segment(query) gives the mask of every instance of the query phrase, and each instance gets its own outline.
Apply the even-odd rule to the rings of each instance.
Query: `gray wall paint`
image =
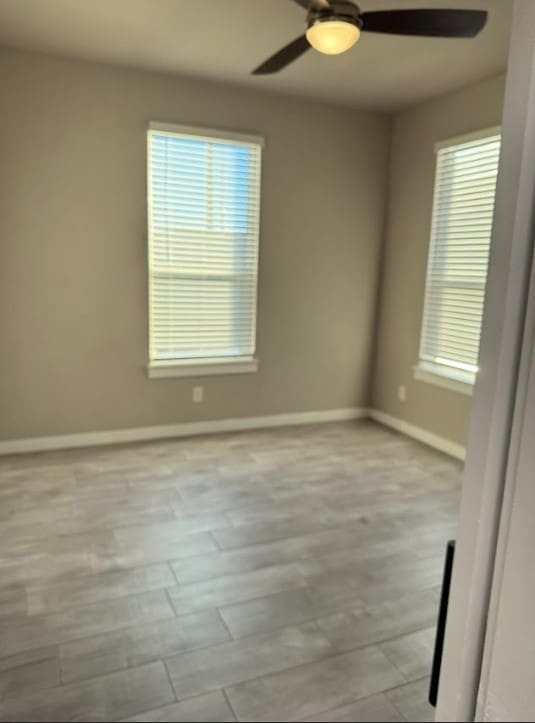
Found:
[[[414,107],[395,115],[393,122],[389,192],[375,358],[375,375],[373,391],[373,407],[458,443],[465,445],[471,406],[471,397],[414,380],[413,369],[418,357],[432,210],[435,163],[434,144],[439,141],[500,124],[502,112],[505,77],[499,76]],[[404,404],[398,400],[397,391],[400,384],[406,385],[409,394]]]
[[[390,120],[385,116],[173,77],[2,49],[0,53],[0,138],[2,143],[0,193],[0,337],[1,341],[0,440],[223,418],[360,406],[369,404],[376,289],[383,225]],[[258,348],[261,366],[259,374],[204,378],[205,404],[191,404],[192,379],[147,380],[145,369],[147,353],[145,130],[150,119],[264,133],[268,141],[264,155],[259,289]]]

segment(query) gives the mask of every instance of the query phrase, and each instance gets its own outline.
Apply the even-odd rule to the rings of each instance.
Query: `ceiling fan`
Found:
[[[408,9],[364,12],[351,0],[292,0],[307,11],[307,29],[305,34],[295,39],[259,66],[253,71],[253,75],[264,75],[278,72],[294,61],[311,48],[326,54],[339,54],[348,50],[359,40],[361,31],[403,35],[454,38],[468,38],[476,36],[485,26],[488,12],[481,10],[445,9]]]

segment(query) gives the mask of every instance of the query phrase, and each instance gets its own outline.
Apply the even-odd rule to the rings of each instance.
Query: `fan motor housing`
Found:
[[[307,21],[307,29],[318,23],[332,21],[340,21],[352,24],[362,29],[363,24],[361,16],[361,11],[358,5],[347,0],[331,0],[330,6],[325,8],[319,7],[312,7],[308,14]]]

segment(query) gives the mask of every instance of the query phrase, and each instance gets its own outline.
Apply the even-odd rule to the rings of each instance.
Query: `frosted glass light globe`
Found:
[[[360,39],[360,30],[354,23],[337,20],[325,20],[323,21],[318,21],[307,29],[306,36],[311,46],[321,53],[333,55],[340,54],[350,49]]]

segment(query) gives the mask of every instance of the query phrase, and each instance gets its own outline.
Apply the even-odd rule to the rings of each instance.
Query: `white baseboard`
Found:
[[[453,457],[464,461],[466,454],[466,448],[459,444],[402,420],[385,413],[378,410],[370,409],[369,414],[370,418],[407,436],[417,440],[427,445]]]
[[[174,438],[188,437],[226,432],[321,423],[370,418],[401,433],[460,460],[464,460],[466,451],[463,446],[409,423],[377,410],[362,408],[345,408],[340,409],[261,416],[196,422],[84,433],[0,441],[0,456],[22,453],[47,451]]]
[[[224,432],[320,423],[368,418],[368,410],[359,408],[340,409],[272,415],[255,417],[228,419],[115,430],[0,441],[0,456],[4,455],[106,445],[162,439],[186,437]]]

